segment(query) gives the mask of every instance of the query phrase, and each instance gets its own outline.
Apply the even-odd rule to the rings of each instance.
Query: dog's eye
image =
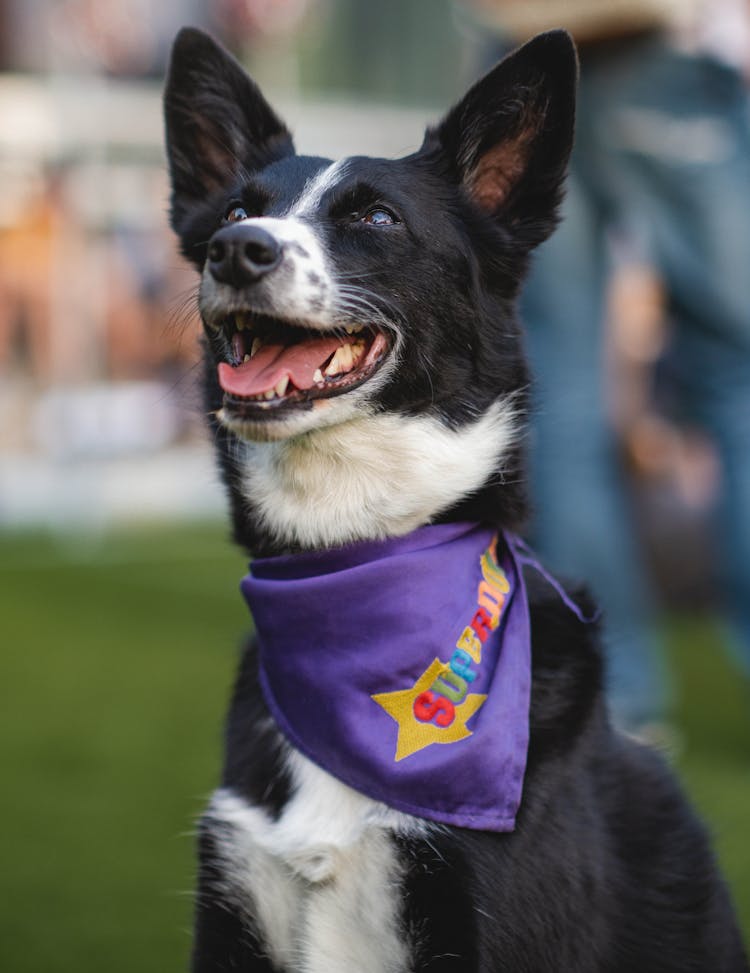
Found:
[[[362,222],[377,226],[393,225],[400,221],[389,211],[383,208],[374,208],[370,210],[361,218]]]
[[[226,222],[237,222],[248,218],[248,212],[241,206],[237,205],[233,205],[226,214],[224,218]]]

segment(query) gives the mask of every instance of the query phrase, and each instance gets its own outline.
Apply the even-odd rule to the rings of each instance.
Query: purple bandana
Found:
[[[427,526],[398,539],[360,543],[328,551],[255,560],[241,586],[256,623],[260,653],[260,677],[266,701],[287,739],[314,762],[355,789],[394,808],[435,821],[481,830],[512,831],[521,797],[528,745],[530,681],[530,627],[521,562],[529,560],[519,539],[472,523]]]

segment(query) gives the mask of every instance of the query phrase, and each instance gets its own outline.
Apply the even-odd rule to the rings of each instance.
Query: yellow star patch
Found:
[[[387,712],[399,725],[395,758],[397,762],[434,743],[446,744],[459,741],[473,734],[464,724],[481,707],[487,696],[482,694],[468,694],[464,701],[455,707],[455,718],[448,727],[440,727],[432,723],[422,722],[415,717],[413,710],[414,702],[419,695],[429,689],[437,678],[449,670],[450,666],[436,658],[412,688],[386,693],[372,695],[371,698]]]

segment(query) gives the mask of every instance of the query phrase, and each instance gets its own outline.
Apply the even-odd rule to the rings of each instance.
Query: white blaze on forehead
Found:
[[[346,158],[327,166],[306,182],[301,194],[290,208],[290,215],[303,216],[311,215],[318,207],[324,195],[342,179],[350,160]]]

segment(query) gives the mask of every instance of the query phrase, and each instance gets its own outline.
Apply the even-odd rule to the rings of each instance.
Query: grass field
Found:
[[[2,645],[0,766],[2,770],[0,968],[9,973],[94,973],[162,973],[187,967],[193,867],[191,825],[217,778],[222,719],[241,636],[249,620],[237,588],[246,565],[217,525],[122,530],[74,541],[69,535],[0,535],[0,641]],[[676,717],[683,744],[679,767],[692,796],[709,822],[746,931],[750,934],[750,718],[747,691],[730,669],[709,621],[678,619],[665,624],[681,693]]]

